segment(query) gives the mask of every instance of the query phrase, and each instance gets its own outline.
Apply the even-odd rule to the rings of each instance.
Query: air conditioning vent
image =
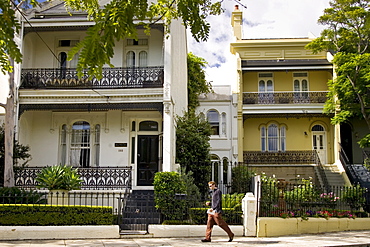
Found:
[[[307,77],[308,75],[308,73],[306,72],[295,72],[294,74],[293,72],[293,77]]]
[[[273,77],[273,73],[259,73],[259,78],[269,78]]]

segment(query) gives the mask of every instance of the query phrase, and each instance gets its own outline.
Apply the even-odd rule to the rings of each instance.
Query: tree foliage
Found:
[[[204,68],[205,68],[207,64],[206,60],[200,57],[196,56],[192,53],[189,53],[187,58],[188,74],[188,110],[190,111],[195,110],[196,107],[199,106],[199,102],[198,98],[200,94],[204,93],[208,93],[212,91],[212,88],[210,82],[206,81]]]
[[[210,25],[206,20],[206,16],[211,15],[220,14],[222,10],[220,2],[213,3],[209,0],[180,0],[175,2],[174,0],[162,0],[150,2],[146,0],[112,0],[102,8],[99,8],[98,1],[82,0],[77,1],[73,0],[66,0],[66,5],[72,9],[87,11],[91,20],[96,24],[87,30],[87,37],[73,48],[69,54],[69,60],[79,52],[79,59],[77,67],[80,76],[82,76],[83,69],[89,68],[89,76],[95,75],[99,78],[102,73],[102,67],[106,64],[113,66],[110,61],[114,54],[114,50],[115,42],[127,38],[137,39],[137,26],[140,25],[144,27],[148,34],[152,25],[160,22],[164,24],[166,32],[168,32],[172,19],[181,19],[186,27],[190,28],[193,37],[198,41],[203,41],[207,40],[210,29]]]
[[[13,152],[13,164],[17,164],[20,167],[26,166],[31,157],[30,152],[29,154],[30,149],[29,146],[23,145],[18,142],[19,141],[14,141]],[[3,177],[5,162],[5,131],[4,125],[0,125],[0,185],[3,185],[4,175]]]
[[[6,71],[12,71],[12,67],[10,64],[9,57],[13,58],[17,62],[21,62],[22,55],[14,39],[15,35],[15,32],[19,32],[20,28],[20,24],[15,15],[15,7],[12,1],[0,0],[0,17],[2,21],[1,25],[0,40],[0,66],[1,72],[5,74]],[[15,3],[19,3],[17,0]]]
[[[211,132],[211,128],[209,122],[200,115],[195,114],[192,110],[189,112],[185,113],[183,117],[177,117],[176,121],[177,125],[176,130],[176,162],[180,164],[185,170],[185,172],[192,172],[193,174],[195,183],[200,191],[204,192],[205,187],[210,173],[210,143],[209,143]]]
[[[370,0],[332,0],[330,3],[330,8],[325,9],[323,15],[319,18],[318,22],[328,27],[323,30],[320,37],[312,41],[307,47],[315,53],[326,50],[335,53],[333,63],[335,67],[336,76],[328,83],[329,89],[328,99],[325,105],[325,113],[336,113],[332,120],[332,124],[339,124],[348,121],[352,118],[358,118],[363,119],[366,123],[370,133],[370,57],[369,53],[370,51]],[[359,143],[361,147],[370,146],[370,134],[369,132]]]
[[[196,41],[206,41],[209,35],[210,25],[207,20],[208,15],[219,15],[223,11],[221,7],[221,1],[201,0],[160,0],[156,1],[138,0],[111,0],[101,7],[98,0],[63,0],[65,6],[68,11],[83,11],[87,13],[89,19],[96,24],[88,29],[86,38],[79,43],[75,48],[70,51],[69,58],[72,59],[75,54],[79,53],[79,59],[77,69],[81,75],[83,69],[89,69],[89,75],[94,75],[101,78],[102,67],[107,64],[112,66],[110,60],[114,54],[114,50],[115,42],[127,38],[137,39],[137,26],[143,26],[148,34],[152,25],[162,22],[167,33],[172,20],[176,19],[181,20],[185,27],[189,28]],[[0,9],[2,22],[1,27],[2,31],[0,35],[0,65],[3,72],[11,70],[11,68],[8,62],[8,56],[12,57],[16,62],[21,62],[21,52],[14,41],[15,33],[19,31],[20,27],[19,22],[15,16],[15,11],[20,10],[13,4],[18,4],[22,3],[23,6],[37,5],[37,1],[33,0],[19,1],[14,1],[0,0]]]

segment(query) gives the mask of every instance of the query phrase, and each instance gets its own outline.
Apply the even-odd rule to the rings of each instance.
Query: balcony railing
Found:
[[[273,152],[251,151],[244,151],[243,154],[244,163],[249,164],[316,164],[317,160],[315,150],[303,150],[301,151],[295,151]]]
[[[109,189],[111,190],[132,189],[132,167],[92,167],[90,168],[78,168],[77,172],[80,176],[83,181],[81,185],[81,190],[105,190]],[[15,169],[15,186],[22,188],[31,189],[35,189],[38,184],[36,180],[37,176],[41,171],[42,167],[26,167],[24,168]]]
[[[261,93],[255,92],[243,92],[243,104],[263,104],[261,105],[270,104],[304,104],[319,103],[324,104],[327,98],[327,91],[309,91],[305,92],[265,92]]]
[[[21,88],[28,89],[101,89],[124,88],[154,88],[163,87],[164,75],[164,68],[160,66],[158,67],[143,67],[121,68],[103,68],[102,79],[98,79],[94,77],[90,80],[86,70],[82,78],[78,78],[76,69],[45,68],[31,69],[22,69],[21,76]]]

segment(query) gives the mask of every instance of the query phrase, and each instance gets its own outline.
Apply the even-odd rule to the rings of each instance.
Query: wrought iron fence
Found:
[[[257,92],[243,92],[243,104],[304,104],[319,103],[324,104],[327,98],[327,91],[309,91],[305,92],[265,92],[261,93]]]
[[[41,204],[69,206],[109,206],[113,208],[113,214],[116,215],[116,222],[122,230],[148,231],[147,230],[149,224],[206,224],[207,218],[207,209],[206,202],[210,200],[210,197],[205,197],[190,195],[179,194],[171,195],[154,195],[153,191],[149,192],[130,193],[110,191],[95,191],[77,190],[68,192],[66,191],[41,191],[17,189],[12,191],[0,191],[0,204],[34,204],[41,205]],[[223,195],[223,216],[228,223],[234,225],[242,224],[242,216],[241,201],[245,194]]]
[[[83,181],[81,185],[81,189],[86,190],[118,190],[131,189],[132,185],[132,167],[102,167],[78,168],[77,171]],[[41,171],[42,167],[26,167],[24,168],[19,168],[15,169],[15,186],[21,188],[34,189],[38,184],[36,180],[37,176]]]
[[[311,217],[328,217],[332,216],[341,217],[362,217],[367,216],[370,211],[369,196],[369,190],[360,186],[347,187],[335,186],[328,188],[312,184],[309,180],[303,181],[299,184],[291,184],[284,181],[276,181],[261,182],[261,196],[259,199],[259,210],[258,215],[262,217]]]
[[[90,78],[85,70],[82,77],[78,78],[76,69],[68,68],[48,68],[26,69],[22,69],[21,76],[21,88],[32,89],[66,89],[107,88],[148,88],[163,87],[164,77],[164,71],[163,66],[159,66],[155,67],[143,67],[121,68],[103,68],[102,79],[99,79],[95,77]]]

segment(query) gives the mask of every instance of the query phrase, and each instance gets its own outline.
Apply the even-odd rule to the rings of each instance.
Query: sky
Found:
[[[318,24],[317,20],[323,13],[324,9],[329,7],[329,0],[242,0],[238,1],[232,0],[223,0],[222,7],[226,10],[219,16],[211,16],[207,18],[211,25],[211,31],[208,41],[199,43],[192,38],[190,33],[188,33],[188,50],[196,55],[205,59],[208,63],[206,70],[206,79],[214,85],[231,85],[231,88],[234,92],[236,84],[236,66],[235,58],[230,52],[230,44],[233,40],[231,21],[231,13],[234,9],[234,5],[239,5],[239,9],[243,12],[243,39],[264,38],[287,38],[308,37],[310,32],[317,37],[320,33],[324,26]]]

